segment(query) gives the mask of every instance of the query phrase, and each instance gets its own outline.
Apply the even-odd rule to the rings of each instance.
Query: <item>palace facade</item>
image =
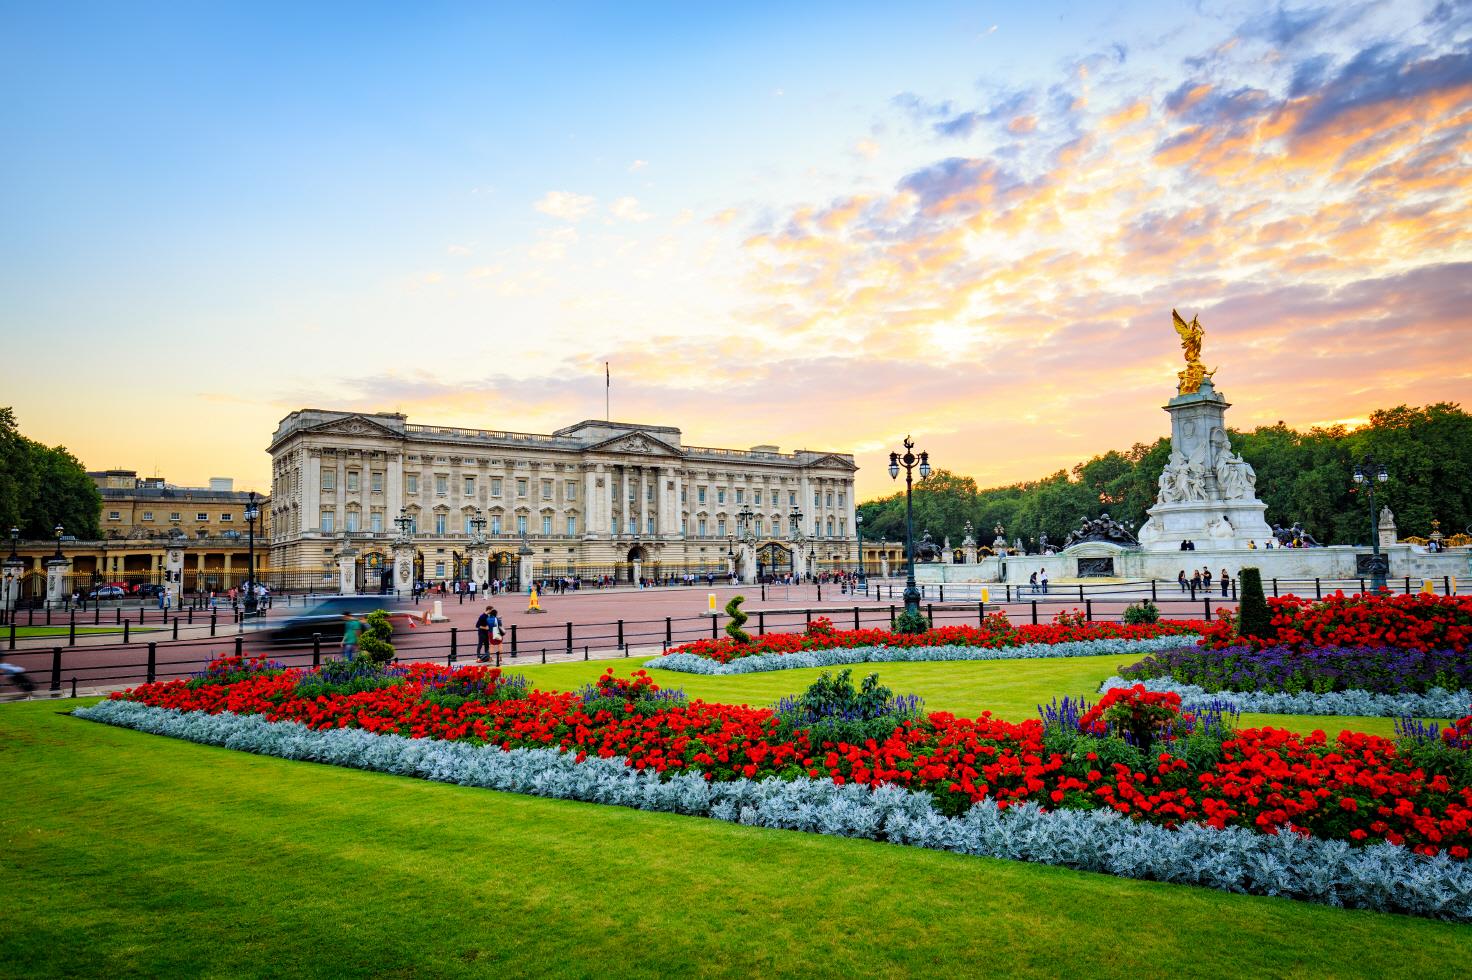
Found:
[[[489,543],[489,577],[515,579],[529,550],[534,575],[662,579],[687,573],[726,573],[741,541],[755,553],[758,574],[852,567],[856,554],[853,455],[759,445],[746,450],[685,446],[679,428],[585,420],[547,435],[412,424],[401,414],[302,409],[283,418],[268,447],[272,458],[270,576],[289,588],[307,588],[338,579],[338,554],[357,552],[358,588],[372,590],[387,581],[394,539],[404,532],[413,542],[416,577],[429,582],[471,577],[466,550],[478,536]]]

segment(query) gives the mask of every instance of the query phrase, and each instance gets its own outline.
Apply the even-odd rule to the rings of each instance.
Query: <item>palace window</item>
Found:
[[[229,512],[222,512],[220,515],[220,521],[223,523],[228,523],[233,521],[233,513]]]
[[[373,534],[383,533],[383,512],[375,510],[370,514],[370,529]]]
[[[325,533],[332,533],[335,529],[335,513],[331,510],[324,510],[320,512],[320,528]]]
[[[744,503],[744,488],[737,488],[735,492],[735,503]]]
[[[553,481],[549,479],[540,481],[542,482],[541,491],[543,500],[552,500]]]
[[[789,491],[789,507],[796,507],[796,491]]]
[[[196,512],[196,522],[208,522],[208,514],[204,512]]]
[[[321,489],[328,491],[335,490],[336,486],[336,469],[323,469],[321,472]]]
[[[406,477],[406,489],[408,494],[417,494],[419,491],[417,474],[408,474]]]
[[[627,518],[628,534],[635,535],[638,533],[637,524],[637,518],[632,516]]]
[[[813,505],[815,510],[821,508],[822,502],[821,492],[814,492],[814,501]]]
[[[525,515],[518,515],[516,520],[517,526],[517,533],[524,536],[527,532],[527,519]]]
[[[647,518],[647,533],[651,535],[655,534],[656,519],[652,516]]]
[[[443,535],[447,533],[447,515],[443,513],[438,513],[434,515],[434,533],[437,535]]]
[[[181,512],[171,512],[169,519],[172,522],[181,522]]]
[[[688,519],[682,518],[680,522],[680,534],[685,537],[688,533]]]
[[[360,475],[359,471],[349,469],[346,473],[346,488],[348,492],[358,492],[360,483]]]
[[[723,488],[718,488],[717,493],[717,504],[724,504],[726,501],[726,490]]]
[[[437,561],[435,564],[435,578],[444,578],[446,565],[444,561]]]
[[[383,492],[384,482],[384,473],[381,471],[371,471],[370,476],[370,488],[372,493],[379,493]]]
[[[469,513],[464,513],[462,516],[462,533],[469,535],[472,533],[471,521],[473,518],[473,514]]]
[[[469,497],[474,497],[476,492],[475,477],[467,475],[464,479],[464,496]]]
[[[154,518],[153,517],[153,511],[144,511],[141,518],[143,521],[152,522]]]
[[[839,492],[838,497],[838,506],[842,508],[846,506],[846,492]]]
[[[356,533],[359,529],[359,511],[350,509],[346,513],[346,531],[349,533]]]
[[[544,515],[542,519],[542,534],[545,536],[551,536],[552,532],[553,520],[552,516],[548,515]]]
[[[490,519],[490,533],[494,535],[501,535],[501,519],[500,515],[493,515]]]
[[[577,481],[573,480],[566,480],[565,500],[574,502],[577,498]]]
[[[688,501],[688,488],[682,486],[680,493],[680,501],[682,505],[686,504]]]
[[[839,533],[839,537],[846,537],[846,518],[840,518],[838,526]]]
[[[707,536],[707,521],[702,518],[698,520],[698,536],[703,538]]]
[[[698,488],[698,503],[705,504],[707,500],[707,488],[703,486]]]
[[[502,480],[499,478],[492,478],[490,482],[490,496],[499,498],[502,494]]]
[[[717,536],[722,537],[726,536],[726,519],[718,519],[717,524]]]
[[[826,501],[827,507],[832,508],[833,506],[833,493],[829,492],[826,496]]]
[[[755,505],[760,506],[762,503],[762,495],[763,497],[762,490],[758,489],[754,491],[754,501]]]
[[[577,520],[576,516],[568,516],[566,520],[567,535],[574,536],[577,534]]]
[[[517,484],[517,496],[524,499],[527,495],[528,489],[528,480],[525,478],[518,478],[516,482]]]
[[[435,491],[437,496],[448,496],[448,479],[446,475],[437,475],[435,477]]]

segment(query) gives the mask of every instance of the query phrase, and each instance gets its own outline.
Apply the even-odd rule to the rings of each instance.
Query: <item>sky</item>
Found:
[[[1472,0],[1404,0],[1312,6],[1159,0],[1149,3],[487,4],[3,4],[0,24],[0,405],[12,404],[26,435],[71,449],[90,468],[127,467],[189,486],[232,475],[238,487],[269,488],[268,438],[283,415],[302,407],[405,412],[412,422],[542,432],[603,415],[607,361],[613,419],[681,427],[686,445],[853,451],[861,499],[893,490],[883,464],[907,433],[941,466],[993,486],[1044,476],[1099,453],[1164,436],[1181,355],[1169,313],[1198,316],[1232,426],[1358,424],[1375,408],[1472,397]]]

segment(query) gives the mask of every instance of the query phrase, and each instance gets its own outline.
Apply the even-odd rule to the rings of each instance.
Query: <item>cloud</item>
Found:
[[[631,173],[640,171],[648,167],[648,162],[641,159],[636,159],[630,163],[627,169]]]
[[[878,142],[869,138],[865,138],[857,141],[853,146],[852,151],[855,155],[864,159],[872,160],[879,155],[881,148]]]
[[[570,227],[540,232],[539,240],[527,250],[528,257],[538,262],[555,262],[563,260],[566,256],[568,248],[578,243],[579,237],[577,230]]]
[[[617,198],[610,206],[608,211],[616,219],[632,222],[643,222],[649,219],[650,215],[642,210],[637,199],[631,196]]]
[[[472,250],[469,246],[457,244],[449,244],[446,249],[447,255],[456,256],[467,256],[472,254]]]
[[[595,197],[564,191],[550,191],[534,204],[535,209],[544,214],[570,222],[576,222],[592,213],[596,205]]]

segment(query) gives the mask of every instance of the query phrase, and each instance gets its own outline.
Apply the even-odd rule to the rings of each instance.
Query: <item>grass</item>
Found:
[[[1133,659],[1116,655],[1092,657],[1016,660],[859,664],[852,668],[855,680],[873,672],[895,692],[923,696],[927,710],[973,717],[988,709],[1001,718],[1016,721],[1037,717],[1036,706],[1066,695],[1096,698],[1099,684]],[[660,687],[682,687],[690,696],[718,702],[769,706],[787,694],[802,692],[824,670],[815,668],[739,675],[709,676],[650,670]],[[1240,724],[1245,727],[1269,725],[1306,733],[1320,728],[1332,736],[1345,729],[1387,736],[1393,735],[1394,719],[1370,717],[1242,714]],[[597,661],[536,665],[523,671],[538,688],[570,690],[591,682],[611,665],[623,676],[639,668],[643,662],[633,658],[621,661]]]
[[[926,974],[1335,976],[1446,975],[1472,954],[1472,928],[857,841],[730,825],[703,819],[525,797],[248,755],[100,726],[64,716],[55,701],[0,705],[0,763],[6,774],[5,806],[0,807],[0,904],[8,913],[0,939],[0,973],[19,976],[447,976],[477,974],[585,976]]]
[[[71,628],[67,625],[54,625],[50,626],[16,626],[16,638],[68,636]],[[77,625],[76,630],[77,635],[90,634],[114,634],[121,635],[123,631],[121,626],[87,626]],[[134,625],[130,628],[132,633],[157,631],[157,627],[139,626]],[[8,627],[0,628],[0,632],[8,637]]]

